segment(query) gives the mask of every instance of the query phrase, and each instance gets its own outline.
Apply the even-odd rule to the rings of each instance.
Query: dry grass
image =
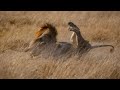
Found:
[[[30,11],[32,12],[25,11],[27,12],[5,11],[1,11],[0,14],[0,77],[1,79],[8,78],[8,79],[13,78],[13,79],[18,78],[22,79],[29,78],[36,79],[34,78],[55,79],[88,79],[120,79],[120,55],[119,57],[120,51],[120,12],[114,11],[107,12],[103,12],[89,11],[90,12],[82,11],[42,11],[36,12]],[[80,58],[79,59],[74,56],[64,61],[60,58],[61,59],[56,60],[51,57],[46,58],[41,55],[34,58],[30,57],[29,53],[23,52],[21,51],[24,49],[28,46],[28,44],[34,37],[34,32],[38,30],[43,23],[47,22],[54,23],[56,26],[58,30],[59,35],[58,36],[58,41],[64,41],[69,42],[69,39],[72,32],[67,31],[67,22],[72,21],[80,27],[82,35],[83,35],[85,39],[89,40],[92,45],[99,44],[111,44],[115,46],[115,51],[112,53],[109,52],[109,48],[99,48],[91,50],[90,52]]]

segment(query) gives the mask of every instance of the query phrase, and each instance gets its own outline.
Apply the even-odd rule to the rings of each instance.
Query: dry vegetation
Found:
[[[0,78],[2,79],[6,78],[9,79],[13,78],[14,79],[31,79],[29,78],[36,79],[36,78],[43,79],[63,79],[61,78],[68,79],[120,79],[120,12],[110,11],[112,12],[92,11],[87,12],[79,11],[41,11],[37,12],[29,11],[24,12],[20,11],[0,11]],[[109,52],[109,48],[99,48],[91,50],[90,52],[80,58],[79,59],[75,56],[64,61],[60,58],[61,59],[56,60],[51,57],[46,58],[41,55],[33,58],[30,57],[29,53],[23,51],[28,45],[28,44],[34,37],[34,32],[38,30],[43,23],[48,22],[53,23],[55,24],[59,34],[57,38],[58,38],[58,41],[64,41],[69,42],[69,39],[72,32],[67,31],[67,22],[72,21],[80,27],[82,35],[83,35],[85,39],[89,40],[92,45],[99,44],[111,44],[115,46],[115,51],[112,53]]]

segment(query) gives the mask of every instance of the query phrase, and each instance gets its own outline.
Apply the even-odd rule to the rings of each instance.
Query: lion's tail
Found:
[[[98,45],[96,46],[92,46],[92,48],[96,48],[103,47],[111,47],[110,52],[113,52],[114,50],[114,46],[110,45]]]

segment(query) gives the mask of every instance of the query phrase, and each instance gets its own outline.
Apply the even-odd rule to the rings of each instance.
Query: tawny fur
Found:
[[[77,42],[77,37],[75,33],[76,32],[73,32],[70,38],[70,42],[72,43],[74,47],[77,47],[78,43]]]

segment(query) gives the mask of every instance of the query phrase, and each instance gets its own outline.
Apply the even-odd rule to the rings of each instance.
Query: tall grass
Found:
[[[58,79],[65,78],[69,79],[73,78],[77,79],[82,78],[86,79],[90,78],[97,79],[95,78],[106,79],[120,79],[120,55],[119,57],[120,51],[120,12],[118,11],[108,11],[110,12],[104,11],[0,11],[0,78],[33,78],[48,78],[52,79],[56,78]],[[69,21],[73,21],[76,25],[78,25],[84,38],[88,40],[89,40],[92,45],[99,44],[111,44],[115,46],[115,51],[112,53],[109,52],[109,48],[99,48],[91,50],[91,51],[79,58],[77,58],[77,54],[71,58],[64,60],[60,57],[57,61],[52,57],[43,57],[43,55],[37,56],[33,58],[30,57],[29,53],[23,52],[22,52],[28,45],[30,41],[34,38],[34,34],[40,27],[43,23],[49,22],[55,24],[56,27],[58,31],[58,38],[57,36],[58,41],[62,41],[69,42],[70,36],[72,32],[70,32],[66,29],[68,28],[67,24]]]

